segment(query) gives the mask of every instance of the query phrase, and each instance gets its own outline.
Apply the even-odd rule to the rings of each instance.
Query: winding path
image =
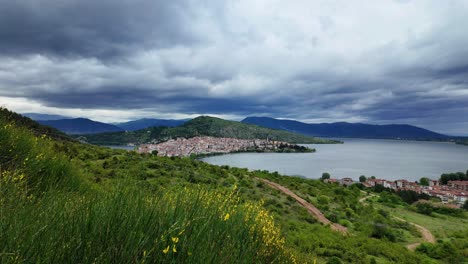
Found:
[[[347,228],[341,225],[332,222],[324,216],[322,212],[316,208],[316,207],[300,197],[293,192],[287,188],[281,185],[271,181],[265,179],[257,178],[256,179],[261,181],[265,183],[271,187],[280,191],[289,196],[293,198],[302,206],[314,217],[320,222],[326,225],[330,225],[331,229],[343,233],[348,233]]]
[[[391,216],[395,219],[399,221],[406,222],[412,225],[417,228],[420,233],[422,234],[422,238],[425,242],[434,243],[436,242],[436,240],[432,233],[426,228],[422,226],[408,221],[402,218],[394,216]],[[409,250],[414,250],[422,243],[418,242],[417,243],[413,243],[406,246]],[[358,200],[362,203],[365,204],[365,199],[369,198],[377,196],[378,195],[372,194],[369,195],[364,197]]]
[[[412,225],[415,226],[422,235],[422,237],[425,242],[434,243],[436,242],[436,240],[432,233],[426,228],[417,224],[410,222],[409,222],[404,219],[394,216],[393,217],[393,218],[400,221],[407,222]],[[421,243],[417,242],[419,243],[414,243],[407,245],[407,248],[411,250],[415,250]]]

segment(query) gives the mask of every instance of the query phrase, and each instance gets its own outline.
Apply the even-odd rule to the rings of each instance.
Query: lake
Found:
[[[440,142],[412,141],[368,139],[339,139],[345,144],[303,145],[316,149],[317,153],[239,153],[208,157],[201,160],[208,163],[218,165],[226,165],[254,170],[258,169],[263,170],[276,171],[285,175],[296,175],[315,179],[320,178],[323,172],[329,172],[332,178],[339,178],[350,177],[357,180],[360,175],[373,176],[390,180],[404,179],[415,181],[423,177],[438,179],[442,173],[464,171],[468,170],[468,146],[457,145],[452,143]]]

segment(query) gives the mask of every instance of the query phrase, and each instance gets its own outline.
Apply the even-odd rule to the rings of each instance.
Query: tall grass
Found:
[[[257,204],[238,204],[237,195],[209,191],[202,189],[176,189],[153,194],[144,193],[138,190],[121,187],[112,192],[87,194],[50,192],[34,202],[20,200],[7,206],[3,204],[0,226],[0,263],[14,262],[81,263],[134,263],[139,262],[162,263],[257,263],[292,262],[292,257],[284,252],[284,241],[280,236],[278,228],[274,224],[272,218]]]
[[[54,142],[47,139],[35,137],[27,131],[9,124],[0,124],[0,263],[187,263],[293,263],[295,258],[284,249],[284,241],[271,216],[262,207],[260,203],[240,203],[236,191],[220,192],[199,187],[162,189],[157,192],[138,188],[135,180],[125,181],[100,191],[91,188],[85,189],[79,174],[63,155],[54,151]]]

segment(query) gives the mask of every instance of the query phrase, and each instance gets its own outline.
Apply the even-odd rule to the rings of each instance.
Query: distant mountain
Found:
[[[190,120],[191,119],[175,120],[155,119],[151,119],[143,118],[145,119],[140,119],[132,121],[121,123],[114,124],[117,126],[125,130],[130,131],[134,131],[147,128],[150,127],[162,126],[169,127],[175,127],[181,125]]]
[[[0,121],[7,123],[14,123],[16,126],[25,128],[31,131],[34,135],[39,136],[46,135],[51,138],[62,141],[74,141],[72,138],[60,131],[52,127],[42,125],[32,120],[32,119],[8,110],[7,108],[0,107]]]
[[[172,138],[176,138],[180,137],[189,138],[197,136],[204,136],[221,137],[245,139],[268,139],[281,141],[285,141],[291,143],[336,143],[338,142],[298,134],[284,131],[271,129],[249,124],[233,121],[229,121],[212,117],[202,116],[191,120],[180,126],[171,128],[165,127],[153,127],[141,130],[130,132],[125,132],[107,133],[79,136],[80,140],[84,140],[92,144],[107,145],[125,145],[130,143],[139,144],[143,143],[164,141]]]
[[[22,115],[30,118],[33,120],[55,120],[66,119],[70,119],[71,117],[64,116],[58,115],[43,114],[35,113],[23,113]]]
[[[334,123],[307,124],[293,120],[282,120],[266,117],[248,117],[241,121],[242,123],[253,124],[265,127],[284,130],[311,136],[326,137],[337,137],[364,138],[415,139],[447,139],[448,136],[415,126],[394,124],[388,125],[375,125],[359,123],[348,123],[344,122]]]
[[[99,122],[84,118],[77,118],[73,119],[48,120],[38,120],[39,123],[45,125],[55,128],[65,133],[70,134],[91,134],[107,132],[113,132],[124,131],[119,127],[104,123]]]

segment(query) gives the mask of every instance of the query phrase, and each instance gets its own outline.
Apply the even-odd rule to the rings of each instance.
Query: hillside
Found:
[[[241,121],[244,123],[257,125],[274,129],[279,129],[311,136],[326,137],[373,138],[400,139],[448,139],[448,136],[433,132],[429,130],[409,125],[400,125],[396,124],[388,125],[374,125],[358,123],[348,123],[344,122],[334,123],[307,124],[293,120],[282,120],[266,117],[248,117]]]
[[[45,135],[53,139],[70,141],[74,140],[64,133],[60,131],[55,128],[43,125],[41,125],[32,119],[8,110],[7,108],[0,107],[0,116],[1,120],[5,123],[10,123],[27,129],[37,136]]]
[[[132,143],[137,144],[164,141],[173,138],[181,137],[188,138],[199,136],[206,136],[232,138],[247,139],[268,139],[288,142],[291,143],[312,143],[316,144],[325,143],[337,143],[333,141],[306,136],[285,131],[270,129],[253,125],[211,117],[202,116],[191,120],[180,126],[171,128],[163,127],[156,127],[130,132],[105,133],[92,135],[85,135],[79,136],[80,139],[92,144],[107,145],[123,145]]]
[[[73,263],[134,263],[312,263],[316,257],[318,263],[455,263],[464,261],[463,248],[466,242],[467,223],[463,218],[428,216],[410,212],[425,220],[434,218],[438,225],[450,226],[449,230],[435,234],[440,241],[433,245],[423,244],[413,252],[404,248],[410,243],[421,240],[417,230],[409,224],[387,217],[393,209],[361,203],[362,193],[357,185],[346,187],[295,177],[287,177],[274,173],[212,165],[187,158],[168,158],[71,142],[58,141],[41,137],[34,137],[28,126],[8,124],[0,114],[0,182],[0,209],[2,213],[0,224],[0,252],[12,252],[0,255],[0,263],[36,262]],[[349,235],[344,235],[321,223],[290,196],[268,186],[267,181],[280,184],[317,209],[334,224],[345,226]],[[404,217],[409,211],[395,195],[380,193],[386,205],[398,206],[398,216]]]
[[[38,123],[52,127],[53,127],[65,133],[70,134],[91,134],[107,132],[114,132],[121,131],[124,130],[116,126],[100,122],[99,122],[84,118],[77,118],[73,119],[69,119],[49,120],[39,120]]]
[[[216,166],[186,158],[168,158],[71,142],[65,142],[34,136],[26,126],[6,125],[5,119],[0,115],[0,179],[2,186],[0,194],[0,254],[0,263],[32,263],[40,261],[47,263],[312,263],[317,259],[317,263],[451,263],[463,262],[463,247],[466,243],[466,223],[461,218],[435,217],[438,222],[449,224],[451,229],[435,236],[441,241],[433,245],[423,245],[414,252],[407,250],[405,245],[420,240],[418,233],[412,226],[388,217],[392,209],[377,209],[359,202],[362,196],[359,186],[344,187],[315,180],[282,176],[277,173]],[[344,235],[321,223],[291,197],[265,184],[263,179],[280,184],[318,209],[332,222],[345,226],[350,235]],[[408,212],[398,201],[398,210]],[[398,198],[388,194],[385,201]],[[432,216],[420,216],[427,220]]]
[[[175,127],[183,124],[188,121],[190,120],[186,119],[180,120],[176,120],[168,119],[170,120],[162,119],[150,119],[144,118],[146,119],[140,119],[132,121],[114,124],[117,126],[125,130],[130,131],[134,131],[143,129],[151,127],[163,126],[166,127]]]

